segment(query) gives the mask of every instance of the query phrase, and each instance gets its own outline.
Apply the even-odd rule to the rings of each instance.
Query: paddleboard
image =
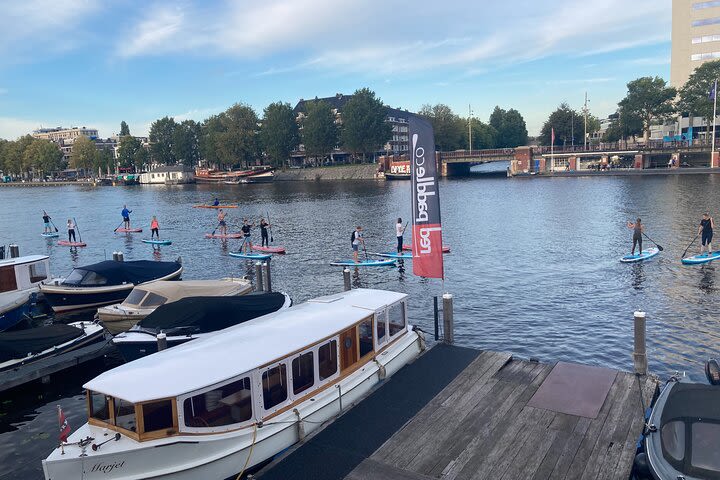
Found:
[[[243,234],[242,233],[238,233],[220,234],[213,234],[209,233],[211,234],[205,234],[205,238],[211,238],[232,239],[236,239],[243,238]]]
[[[411,253],[403,253],[399,254],[395,252],[386,252],[384,253],[374,253],[373,255],[379,256],[381,257],[399,259],[408,260],[412,260],[413,257]]]
[[[41,233],[41,236],[46,238],[50,238],[59,237],[59,233],[57,232],[51,232],[47,233]]]
[[[620,260],[620,262],[625,263],[630,263],[637,262],[649,259],[659,254],[659,249],[655,247],[645,250],[638,254],[634,255],[630,254],[623,256]]]
[[[171,245],[173,241],[167,240],[156,240],[142,239],[143,244],[144,243],[156,245]]]
[[[132,228],[128,229],[122,228],[117,228],[119,229],[115,230],[116,232],[121,233],[138,233],[142,232],[142,228]]]
[[[705,253],[681,259],[682,264],[690,265],[707,263],[716,260],[720,259],[720,251],[714,251],[709,254]]]
[[[250,248],[253,250],[264,252],[273,253],[283,254],[287,252],[286,251],[284,247],[280,246],[262,246],[254,245]]]
[[[236,205],[216,205],[218,206],[212,205],[194,205],[193,208],[197,208],[218,209],[223,209],[238,208],[238,206]]]
[[[450,247],[446,245],[443,245],[442,248],[442,252],[445,253],[449,253],[450,251]],[[408,251],[412,251],[412,246],[407,244],[404,244],[403,246],[403,250]]]
[[[356,262],[353,260],[341,260],[329,263],[331,264],[329,265],[338,266],[370,267],[383,266],[395,265],[396,261],[395,259],[389,259],[377,260],[371,259],[369,260],[363,260]]]
[[[71,242],[63,240],[59,240],[61,241],[58,241],[57,245],[61,246],[78,247],[86,247],[87,244],[84,242]]]
[[[270,259],[272,255],[268,254],[245,253],[235,252],[230,252],[229,255],[233,257],[240,258],[256,260],[263,260]]]

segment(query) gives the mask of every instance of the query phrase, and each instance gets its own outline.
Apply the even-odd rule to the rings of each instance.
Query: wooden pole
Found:
[[[640,375],[647,375],[648,367],[646,351],[646,316],[645,312],[637,311],[634,314],[634,349],[633,356],[635,372]]]
[[[344,290],[347,291],[351,290],[351,279],[350,272],[349,268],[344,268],[343,271],[344,286]]]
[[[453,295],[449,293],[445,293],[443,296],[443,341],[447,344],[454,344],[453,309]]]
[[[434,321],[434,337],[435,341],[439,341],[439,318],[438,301],[438,297],[434,295],[433,299]]]
[[[264,287],[263,283],[263,279],[262,264],[258,261],[255,265],[256,286],[255,287],[256,292],[262,292]]]

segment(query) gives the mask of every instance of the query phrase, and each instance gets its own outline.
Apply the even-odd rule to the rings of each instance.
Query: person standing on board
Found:
[[[224,236],[227,235],[227,226],[225,220],[226,213],[221,209],[219,209],[218,214],[218,218],[220,234]]]
[[[362,231],[362,227],[358,225],[351,235],[351,241],[353,252],[353,258],[355,263],[359,262],[358,254],[360,242],[364,245],[364,241]]]
[[[124,226],[125,229],[128,230],[130,229],[130,218],[129,216],[132,211],[128,210],[126,205],[124,205],[121,214],[123,218]]]
[[[151,222],[150,227],[151,225],[151,241],[156,235],[158,240],[160,240],[159,233],[159,223],[156,217],[157,216],[153,216]]]
[[[247,218],[243,218],[243,226],[240,228],[244,236],[244,247],[246,252],[249,252],[252,248],[252,244],[250,239],[251,235],[251,229],[255,224],[249,224]]]
[[[42,233],[50,233],[52,232],[50,222],[51,218],[47,213],[47,212],[43,210],[43,216],[42,216],[44,224],[44,232]]]
[[[403,249],[403,237],[405,229],[402,224],[402,218],[398,217],[396,225],[397,247],[397,253],[402,255]]]
[[[701,255],[706,248],[708,255],[712,252],[711,244],[713,236],[714,222],[712,217],[706,212],[704,214],[699,226],[698,235],[702,235],[701,238],[701,248],[700,253]]]
[[[270,227],[270,225],[262,216],[259,223],[259,224],[261,232],[261,246],[266,247],[264,246],[269,246],[268,227]]]
[[[215,198],[213,203],[213,207],[214,206],[216,207],[220,205],[219,199],[217,198]]]
[[[635,223],[629,222],[627,223],[627,227],[633,230],[633,245],[631,255],[635,255],[635,250],[636,244],[639,246],[638,255],[642,254],[642,235],[644,232],[644,227],[641,222],[641,218],[637,218]]]
[[[76,242],[75,231],[75,225],[72,219],[68,219],[67,221],[68,241],[69,242]]]

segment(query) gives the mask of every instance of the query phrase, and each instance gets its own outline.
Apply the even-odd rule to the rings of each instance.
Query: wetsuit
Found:
[[[264,220],[263,219],[260,223],[261,235],[262,240],[261,245],[264,246],[269,246],[268,232],[268,228],[267,228],[269,224]]]
[[[638,254],[642,254],[642,228],[641,224],[636,223],[634,228],[633,235],[633,241],[632,254],[634,255],[636,244],[639,246],[639,250]]]
[[[701,219],[700,226],[702,227],[701,238],[703,246],[708,245],[712,242],[713,234],[712,223],[711,219]]]

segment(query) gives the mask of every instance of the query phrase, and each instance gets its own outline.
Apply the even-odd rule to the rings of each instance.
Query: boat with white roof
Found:
[[[378,383],[418,357],[425,347],[424,336],[407,323],[407,295],[383,290],[359,289],[315,299],[229,328],[217,334],[136,360],[104,373],[83,385],[87,390],[88,422],[70,435],[66,444],[55,449],[42,463],[46,480],[85,479],[224,479],[262,463],[300,440],[340,413],[343,407],[359,401]]]
[[[45,255],[32,255],[28,256],[16,256],[12,258],[0,259],[0,331],[13,327],[23,319],[28,312],[28,307],[31,302],[32,296],[37,294],[40,285],[48,281],[50,277],[49,268],[49,257]],[[16,252],[18,250],[10,250]]]

